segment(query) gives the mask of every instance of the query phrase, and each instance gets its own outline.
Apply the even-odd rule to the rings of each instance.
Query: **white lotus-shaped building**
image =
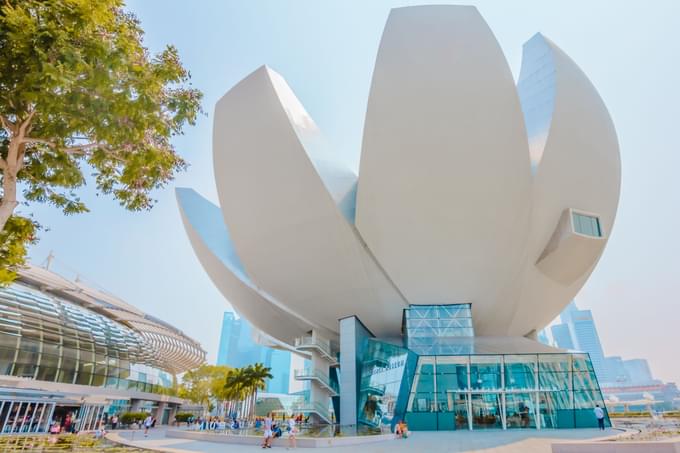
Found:
[[[401,332],[402,310],[412,304],[470,304],[477,335],[530,336],[550,322],[579,291],[601,256],[613,225],[619,196],[620,164],[616,132],[606,108],[593,85],[575,63],[551,41],[538,33],[525,44],[521,71],[517,85],[495,36],[474,7],[430,6],[392,9],[379,47],[368,101],[359,175],[339,163],[338,155],[327,148],[316,125],[280,74],[263,65],[236,85],[216,104],[212,147],[220,208],[189,189],[176,190],[189,238],[203,266],[234,308],[256,327],[286,345],[313,329],[332,339],[338,336],[338,320],[355,314],[376,336],[395,336]]]

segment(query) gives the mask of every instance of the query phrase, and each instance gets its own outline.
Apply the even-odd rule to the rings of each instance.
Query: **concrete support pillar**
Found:
[[[160,402],[159,401],[158,406],[153,415],[156,419],[158,424],[159,426],[162,422],[163,415],[164,411],[167,406],[167,402]]]
[[[141,402],[143,401],[136,399],[132,399],[130,405],[131,403],[130,411],[133,412],[139,412],[141,407]]]
[[[366,341],[374,335],[370,332],[356,316],[351,316],[340,320],[340,425],[347,426],[357,426],[358,400],[363,351]]]

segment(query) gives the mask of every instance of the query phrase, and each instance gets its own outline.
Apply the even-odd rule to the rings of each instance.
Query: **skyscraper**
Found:
[[[606,368],[607,367],[609,376],[612,382],[617,384],[616,385],[630,385],[630,378],[625,366],[623,359],[619,356],[605,357]]]
[[[647,360],[643,359],[631,359],[623,361],[623,365],[629,378],[630,382],[634,385],[650,384],[656,382],[653,377]]]
[[[253,329],[245,319],[237,318],[233,312],[227,311],[224,314],[217,361],[217,365],[226,365],[232,367],[241,367],[256,363],[262,363],[271,369],[271,374],[275,377],[268,381],[266,391],[270,393],[289,393],[291,353],[262,346],[253,341]]]
[[[560,316],[561,323],[552,327],[553,336],[558,347],[566,349],[574,349],[589,353],[596,374],[600,382],[612,382],[606,364],[603,350],[591,311],[578,309],[573,300],[563,311]]]

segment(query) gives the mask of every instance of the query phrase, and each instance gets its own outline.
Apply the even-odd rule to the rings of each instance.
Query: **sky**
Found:
[[[415,3],[380,0],[363,1],[195,0],[189,8],[184,0],[128,0],[126,8],[138,16],[146,33],[145,44],[152,53],[174,43],[192,76],[192,84],[204,92],[204,116],[173,143],[191,166],[164,189],[153,193],[158,202],[151,212],[128,213],[106,196],[97,196],[91,184],[81,192],[92,212],[65,218],[58,210],[44,206],[22,207],[49,228],[30,252],[31,261],[40,265],[51,251],[56,255],[54,269],[72,278],[77,276],[177,326],[204,345],[210,362],[215,361],[223,310],[230,307],[201,268],[184,233],[173,191],[174,187],[191,187],[216,202],[211,153],[212,116],[215,102],[237,82],[264,63],[282,74],[341,158],[357,168],[368,90],[381,32],[391,8]],[[622,166],[621,198],[614,230],[600,263],[576,299],[580,308],[592,309],[606,354],[649,359],[655,377],[680,382],[680,362],[676,346],[680,344],[680,234],[680,136],[677,132],[680,124],[680,1],[470,1],[489,23],[504,52],[516,79],[519,72],[522,44],[538,31],[546,35],[572,57],[594,83],[612,115],[620,142]]]

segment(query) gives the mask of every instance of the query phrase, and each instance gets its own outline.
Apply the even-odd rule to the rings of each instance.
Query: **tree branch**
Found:
[[[8,119],[3,115],[0,115],[0,121],[2,124],[3,128],[5,128],[8,132],[13,133],[15,128],[15,125]]]
[[[28,137],[30,138],[25,138],[20,142],[27,144],[44,144],[51,147],[56,147],[56,143],[53,142],[49,140],[40,138],[32,138]]]
[[[34,109],[32,110],[31,110],[27,118],[23,121],[19,127],[19,131],[18,135],[23,138],[30,123],[35,114],[36,110]]]
[[[106,147],[107,145],[101,143],[93,142],[91,143],[74,146],[63,149],[63,153],[79,155],[85,154],[89,150],[93,148],[102,147]]]

